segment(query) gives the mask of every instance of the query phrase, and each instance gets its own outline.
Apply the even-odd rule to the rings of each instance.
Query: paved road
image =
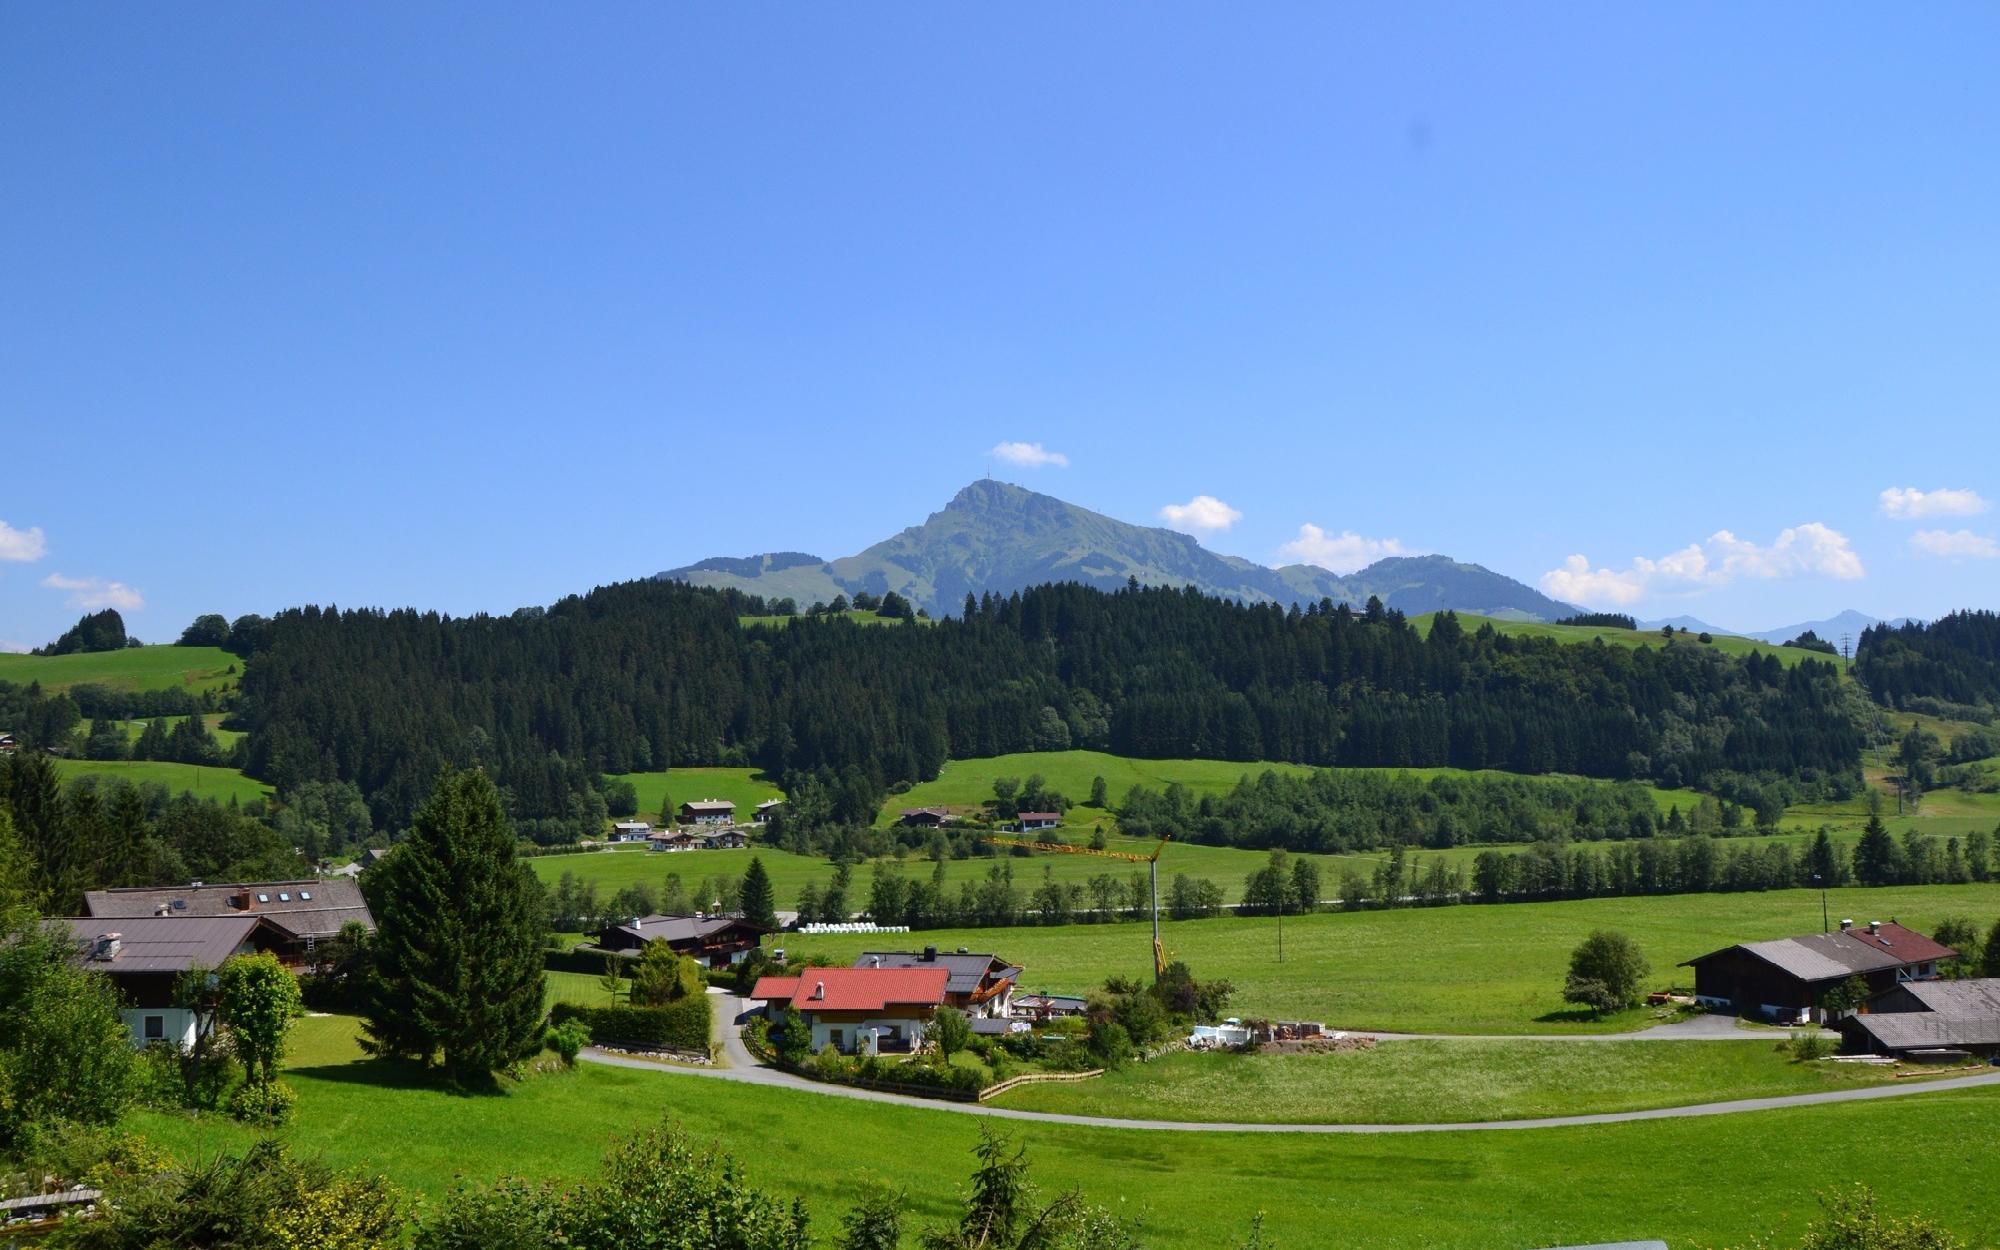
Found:
[[[582,1055],[587,1061],[623,1067],[794,1089],[819,1095],[914,1106],[926,1109],[1006,1119],[1120,1129],[1185,1132],[1371,1134],[1534,1129],[1732,1114],[1752,1111],[1897,1097],[1906,1095],[2000,1085],[2000,1071],[1963,1077],[1793,1095],[1733,1100],[1645,1110],[1493,1121],[1401,1124],[1297,1124],[1147,1120],[1028,1111],[920,1098],[816,1082],[756,1064],[740,1041],[739,1020],[745,1005],[733,995],[711,990],[715,997],[717,1032],[728,1067],[678,1067],[586,1048]],[[1623,1035],[1570,1035],[1579,1039],[1638,1038],[1655,1030]]]

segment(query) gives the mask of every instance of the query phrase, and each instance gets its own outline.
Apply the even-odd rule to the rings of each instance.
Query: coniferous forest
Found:
[[[1240,605],[1186,591],[1053,585],[966,601],[961,618],[870,627],[828,615],[746,627],[738,619],[766,609],[755,597],[652,581],[616,585],[503,617],[303,608],[278,614],[245,669],[236,724],[247,731],[246,772],[286,789],[308,781],[355,783],[385,826],[401,826],[444,765],[484,766],[507,791],[524,830],[570,824],[598,774],[701,764],[755,764],[788,781],[814,772],[860,803],[896,782],[932,779],[946,759],[1079,746],[1150,758],[1266,759],[1327,765],[1452,766],[1649,781],[1722,790],[1780,786],[1790,796],[1846,793],[1858,786],[1862,730],[1844,702],[1835,666],[1692,649],[1573,645],[1467,630],[1448,613],[1424,636],[1396,612],[1321,604],[1308,609]]]
[[[1936,710],[1977,720],[1990,720],[2000,702],[2000,615],[1992,611],[1959,611],[1927,624],[1916,622],[1872,626],[1862,633],[1855,660],[1855,673],[1875,698],[1888,706],[1913,710]]]

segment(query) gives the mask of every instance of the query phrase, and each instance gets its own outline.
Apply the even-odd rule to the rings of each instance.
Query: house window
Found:
[[[143,1018],[142,1032],[144,1041],[164,1040],[164,1017],[157,1015],[148,1015]]]
[[[844,1030],[840,1029],[830,1029],[828,1035],[830,1044],[838,1050],[844,1048]]]

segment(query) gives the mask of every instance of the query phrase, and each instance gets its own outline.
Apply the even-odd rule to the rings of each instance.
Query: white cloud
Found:
[[[39,526],[20,531],[0,520],[0,562],[31,562],[41,559],[47,552],[45,536]]]
[[[1159,511],[1159,515],[1170,528],[1187,533],[1201,532],[1205,533],[1226,530],[1244,516],[1240,511],[1214,496],[1203,494],[1194,497],[1186,503],[1165,505]]]
[[[1920,519],[1942,516],[1971,516],[1987,511],[1992,504],[1972,489],[1940,489],[1927,492],[1916,488],[1902,487],[1885,489],[1880,494],[1881,511],[1887,516],[1898,519]]]
[[[1773,580],[1812,576],[1849,580],[1865,577],[1865,568],[1844,535],[1816,521],[1783,530],[1771,545],[1763,546],[1738,538],[1728,530],[1717,531],[1703,543],[1694,543],[1656,559],[1636,556],[1626,568],[1593,567],[1585,555],[1574,554],[1541,577],[1539,585],[1551,596],[1588,606],[1627,606],[1651,594],[1693,594],[1744,579]]]
[[[2000,542],[1991,536],[1977,534],[1969,530],[1962,529],[1957,531],[1921,530],[1914,533],[1909,540],[1912,548],[1926,555],[1949,558],[2000,559]]]
[[[1068,468],[1070,463],[1066,455],[1048,450],[1039,442],[1034,443],[1016,441],[998,443],[989,454],[1004,462],[1021,467],[1036,468],[1047,467]]]
[[[1396,538],[1372,539],[1347,530],[1333,536],[1315,524],[1307,523],[1300,526],[1298,536],[1280,548],[1280,555],[1291,561],[1312,564],[1336,573],[1351,572],[1386,557],[1410,554]]]
[[[142,592],[122,583],[94,577],[84,578],[72,578],[50,573],[40,584],[45,587],[73,592],[67,601],[68,606],[88,611],[109,607],[121,610],[135,610],[145,606]]]

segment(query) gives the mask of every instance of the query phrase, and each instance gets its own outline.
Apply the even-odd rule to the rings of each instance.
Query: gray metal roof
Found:
[[[732,811],[736,808],[732,801],[724,800],[699,800],[682,803],[681,807],[696,811]]]
[[[734,926],[741,926],[762,931],[738,916],[710,916],[702,917],[656,915],[641,918],[633,923],[616,927],[621,931],[646,941],[666,941],[671,944],[703,940],[718,932]]]
[[[73,937],[87,949],[95,945],[98,938],[116,933],[120,937],[119,950],[111,960],[87,959],[87,966],[115,974],[183,972],[197,966],[216,967],[238,951],[267,920],[254,915],[206,917],[138,917],[120,918],[74,917],[63,919]]]
[[[1897,988],[1908,992],[1931,1012],[1955,1015],[1992,1015],[2000,1018],[2000,978],[1949,980],[1931,980],[1907,982]]]
[[[977,992],[989,975],[1001,980],[1017,980],[1022,970],[989,953],[911,952],[907,951],[875,952],[862,952],[852,966],[858,968],[877,966],[887,968],[911,968],[942,967],[948,970],[947,993],[966,994]]]
[[[1872,1013],[1854,1017],[1854,1023],[1889,1050],[1909,1050],[1969,1046],[2000,1046],[2000,1014],[1959,1015],[1925,1011]]]
[[[1741,944],[1743,949],[1802,981],[1812,982],[1842,979],[1867,972],[1902,966],[1905,961],[1889,953],[1846,940],[1840,933],[1826,933]]]
[[[165,887],[120,888],[86,891],[85,909],[95,920],[145,918],[166,915],[176,918],[262,916],[293,937],[331,938],[351,919],[374,929],[374,921],[357,882],[343,878]],[[238,905],[247,891],[249,907]]]

